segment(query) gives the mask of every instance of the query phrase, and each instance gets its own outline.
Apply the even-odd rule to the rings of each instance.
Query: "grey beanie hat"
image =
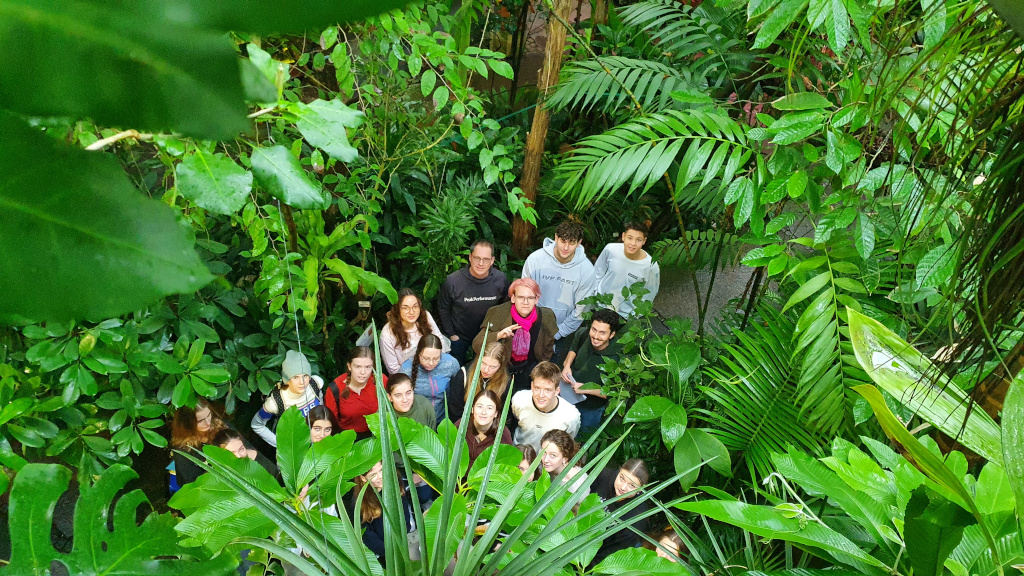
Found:
[[[311,366],[305,355],[293,350],[288,350],[282,366],[282,380],[286,382],[296,375],[304,374],[311,375]]]

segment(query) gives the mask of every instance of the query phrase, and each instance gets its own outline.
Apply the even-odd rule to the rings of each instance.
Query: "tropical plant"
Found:
[[[138,508],[149,503],[140,489],[133,489],[118,495],[137,474],[124,465],[114,465],[93,479],[90,475],[80,474],[74,487],[68,491],[73,474],[68,468],[54,464],[29,463],[21,466],[11,489],[9,526],[12,548],[10,562],[0,568],[0,574],[43,575],[63,569],[70,574],[196,574],[229,574],[235,571],[236,561],[226,554],[212,556],[202,549],[179,544],[175,527],[177,520],[170,514],[147,514],[141,524],[137,522]],[[59,531],[67,538],[73,538],[67,549],[54,547],[53,533]]]

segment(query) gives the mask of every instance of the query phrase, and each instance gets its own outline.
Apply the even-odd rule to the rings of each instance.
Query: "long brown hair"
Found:
[[[443,345],[439,337],[432,333],[428,333],[421,338],[416,351],[412,359],[412,364],[410,377],[415,389],[420,366],[420,356],[423,351],[429,348],[434,349],[441,350],[443,360]]]
[[[351,364],[355,359],[364,358],[375,359],[374,352],[369,347],[363,346],[356,346],[351,353],[348,364]],[[340,392],[341,399],[347,399],[350,394],[350,390],[347,384]],[[368,381],[373,381],[375,375],[371,372]],[[348,377],[352,377],[350,373]],[[348,381],[346,378],[346,385]]]
[[[470,415],[470,419],[467,430],[468,435],[473,436],[482,433],[486,435],[497,437],[498,431],[498,426],[500,414],[497,414],[487,430],[480,430],[476,427],[475,418],[471,408]],[[473,408],[476,404],[481,398],[486,397],[494,403],[497,410],[501,409],[499,397],[491,389],[485,389],[477,394],[473,401]]]
[[[176,411],[173,419],[171,433],[171,446],[176,449],[182,450],[191,448],[195,449],[210,443],[218,432],[226,427],[219,409],[203,398],[199,398],[195,409],[184,406]],[[196,411],[205,408],[210,409],[211,417],[210,428],[205,432],[199,431],[196,415]]]
[[[500,365],[498,371],[487,380],[486,389],[494,392],[499,399],[503,397],[508,387],[510,377],[507,367],[507,349],[503,342],[496,341],[487,345],[479,356],[473,369],[476,370],[483,358],[488,357],[497,360]],[[469,397],[470,381],[464,382],[464,401],[469,402]],[[473,375],[467,371],[466,378],[471,379]],[[502,407],[503,403],[499,400],[498,405],[500,410]]]
[[[402,288],[398,293],[398,299],[387,314],[388,323],[396,340],[397,347],[403,350],[409,347],[410,344],[408,335],[403,325],[401,315],[401,307],[403,300],[407,297],[411,296],[415,298],[420,308],[420,313],[416,321],[416,327],[421,336],[425,336],[431,333],[430,326],[427,317],[427,312],[423,305],[422,300],[411,288]]]
[[[360,512],[362,522],[367,523],[372,521],[381,516],[383,512],[383,508],[378,496],[373,486],[369,486],[363,496]],[[357,476],[353,481],[355,485],[354,492],[357,498],[363,487],[369,484],[365,474]],[[400,493],[404,495],[404,489],[399,482],[399,487]],[[384,474],[383,467],[381,473]]]

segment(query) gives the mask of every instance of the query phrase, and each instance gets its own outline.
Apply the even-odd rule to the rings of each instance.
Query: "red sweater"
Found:
[[[378,410],[378,404],[374,376],[372,373],[367,384],[358,394],[347,388],[348,373],[345,373],[335,379],[332,385],[328,386],[324,398],[324,404],[334,415],[341,430],[352,430],[358,433],[365,433],[370,432],[364,416],[375,414]],[[388,378],[384,376],[385,386]]]

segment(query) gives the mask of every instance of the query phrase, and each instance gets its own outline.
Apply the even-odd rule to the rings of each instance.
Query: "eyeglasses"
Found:
[[[528,303],[530,302],[534,302],[538,300],[538,297],[534,296],[515,296],[514,298],[519,301]]]
[[[420,310],[420,305],[416,304],[418,305],[406,306],[401,306],[400,309],[403,312],[408,312]]]
[[[492,257],[487,257],[487,258],[471,256],[470,259],[473,263],[483,264],[488,263],[493,261],[495,259]]]

